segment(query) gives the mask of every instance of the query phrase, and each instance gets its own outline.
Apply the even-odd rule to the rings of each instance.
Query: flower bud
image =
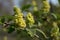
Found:
[[[31,25],[29,24],[33,25],[35,22],[32,14],[30,13],[32,12],[28,12],[27,16],[28,24]]]
[[[19,8],[15,7],[14,8],[15,12],[14,10],[15,14],[14,17],[15,15],[15,23],[17,23],[21,28],[25,28],[26,26],[25,20],[23,18],[23,14]]]
[[[42,9],[44,13],[48,13],[50,9],[50,6],[47,0],[44,0],[43,3],[43,8]]]

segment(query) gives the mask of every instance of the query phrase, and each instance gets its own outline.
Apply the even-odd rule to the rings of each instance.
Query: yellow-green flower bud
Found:
[[[35,0],[32,0],[33,9],[34,11],[38,11],[37,4]]]
[[[14,7],[14,9],[15,13],[19,14],[21,12],[20,8]]]
[[[29,23],[27,23],[33,25],[35,22],[32,14],[30,13],[32,12],[28,12],[27,17],[27,19]]]
[[[33,10],[36,11],[39,9],[36,7],[34,7]]]
[[[25,28],[26,26],[25,20],[21,20],[21,22],[19,19],[19,26],[21,26],[21,28]]]
[[[57,22],[53,22],[53,26],[56,27],[58,27]]]
[[[32,0],[32,5],[35,6],[37,5],[35,0]]]
[[[26,26],[25,20],[23,18],[23,14],[19,8],[15,7],[14,8],[15,16],[14,14],[15,18],[15,23],[17,23],[21,28],[25,28]]]
[[[51,32],[51,36],[55,37],[58,36],[59,30],[58,26],[56,22],[53,22],[53,26]]]
[[[14,7],[14,12],[16,15],[15,16],[19,17],[23,17],[23,13],[22,13],[20,8]]]
[[[48,13],[50,9],[50,6],[47,0],[46,0],[44,1],[43,2],[43,8],[42,9],[44,13]]]

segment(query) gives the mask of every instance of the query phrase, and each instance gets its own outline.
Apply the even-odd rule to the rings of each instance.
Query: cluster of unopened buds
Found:
[[[32,12],[28,12],[27,16],[26,14],[26,19],[25,21],[23,17],[24,16],[20,9],[16,7],[14,7],[14,11],[15,15],[14,14],[15,18],[15,23],[17,23],[21,28],[25,28],[26,26],[26,20],[28,21],[28,25],[33,25],[34,23],[34,19],[32,14],[30,13]]]
[[[34,11],[38,11],[36,0],[32,0],[33,9]]]
[[[50,9],[50,6],[48,1],[47,0],[43,0],[43,8],[42,9],[44,13],[48,13]]]
[[[28,21],[29,26],[30,25],[33,25],[35,23],[33,15],[30,13],[32,12],[28,12],[27,17],[26,17]]]
[[[14,14],[15,18],[15,22],[22,28],[25,28],[26,26],[25,20],[23,18],[23,14],[19,8],[15,7],[14,8],[15,16]]]

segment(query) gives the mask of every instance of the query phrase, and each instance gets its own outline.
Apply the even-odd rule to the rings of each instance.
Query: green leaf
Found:
[[[32,37],[34,37],[36,33],[36,30],[34,29],[30,29],[26,28],[27,33]]]
[[[60,4],[60,0],[58,0],[59,2]]]
[[[14,18],[13,17],[15,16],[7,16],[6,19],[7,17],[8,21],[12,21]]]
[[[53,13],[51,15],[55,21],[56,18],[57,20],[57,15]]]
[[[57,19],[60,20],[60,14],[56,13]]]
[[[26,4],[28,5],[23,5],[22,8],[22,10],[25,10],[31,7],[31,4]]]
[[[48,38],[45,33],[41,30],[39,29],[35,29],[39,32],[42,33],[45,38],[48,39]]]
[[[2,24],[1,19],[0,17],[0,24]]]
[[[8,28],[8,33],[11,33],[15,30],[13,26],[12,26]]]
[[[5,22],[5,18],[3,16],[1,19],[1,23],[4,23]]]

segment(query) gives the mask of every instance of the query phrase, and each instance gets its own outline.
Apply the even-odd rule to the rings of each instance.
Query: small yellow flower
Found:
[[[21,13],[21,12],[20,8],[14,7],[15,14],[16,12],[17,14]]]
[[[34,24],[34,19],[32,14],[30,13],[32,12],[28,12],[27,17],[28,22],[29,20],[29,24]]]
[[[45,13],[47,13],[51,10],[45,9],[43,9],[44,14]]]
[[[16,17],[23,17],[23,13],[21,13],[16,15],[19,15]]]
[[[16,15],[15,16],[19,17],[23,17],[23,13],[20,11],[22,10],[16,7],[14,7],[14,11]]]
[[[35,0],[32,0],[32,3],[35,7],[37,5]]]
[[[49,8],[50,8],[50,6],[48,2],[49,1],[43,1],[43,6]]]
[[[20,23],[19,21],[19,26],[21,26],[21,28],[25,28],[26,26],[26,25],[25,21],[21,21]]]
[[[23,18],[23,14],[19,8],[15,7],[14,6],[15,18],[15,23],[17,23],[21,28],[25,28],[26,26],[25,20]]]
[[[34,11],[38,11],[36,0],[32,0],[33,9]]]
[[[36,11],[39,9],[36,7],[34,7],[33,10]]]
[[[46,0],[44,1],[43,2],[43,8],[42,9],[44,13],[48,13],[50,9],[50,6],[47,0]]]
[[[15,19],[15,22],[18,23],[18,19]]]
[[[57,22],[53,22],[53,26],[56,27],[58,27]]]

